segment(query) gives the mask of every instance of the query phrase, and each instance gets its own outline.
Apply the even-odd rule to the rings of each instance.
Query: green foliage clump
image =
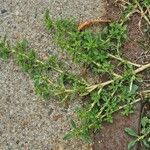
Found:
[[[7,59],[9,57],[10,53],[9,47],[8,43],[4,40],[0,42],[0,57],[4,59]]]
[[[122,44],[125,40],[126,38],[127,40],[127,27],[121,23],[115,23],[117,22],[110,24],[109,35],[109,36],[112,41],[113,44],[116,45],[116,49],[119,55],[119,51],[122,45]],[[114,40],[116,42],[113,43]]]
[[[84,104],[84,106],[76,110],[77,116],[77,120],[71,120],[71,131],[65,135],[64,139],[69,139],[74,137],[86,140],[88,142],[92,142],[90,136],[91,132],[95,132],[101,128],[104,122],[113,123],[113,114],[121,110],[123,115],[127,116],[134,112],[134,104],[141,100],[137,99],[139,95],[138,79],[137,74],[150,67],[150,64],[141,65],[125,60],[122,56],[121,49],[127,37],[127,29],[126,22],[134,11],[135,1],[131,6],[127,4],[125,5],[123,17],[119,21],[111,23],[101,28],[101,31],[95,33],[89,29],[82,31],[78,31],[78,25],[72,20],[53,20],[50,15],[47,9],[45,13],[44,20],[45,27],[52,33],[55,42],[65,51],[69,53],[74,61],[78,64],[86,66],[92,73],[105,75],[109,75],[109,80],[104,82],[97,81],[93,83],[90,83],[78,75],[73,73],[69,70],[67,70],[65,64],[55,56],[51,55],[45,60],[40,59],[33,49],[30,48],[26,40],[17,43],[15,47],[11,47],[4,41],[0,42],[0,58],[8,58],[12,54],[18,65],[19,64],[24,72],[28,73],[33,80],[35,91],[37,94],[47,100],[53,97],[57,97],[60,101],[64,101],[78,98],[87,100]],[[115,70],[120,65],[122,69],[120,73]],[[131,147],[139,140],[139,136],[137,140],[131,143],[129,147]],[[113,63],[112,59],[117,60],[117,64]],[[143,135],[145,135],[146,131],[143,131]],[[140,139],[148,137],[146,136],[142,137]],[[147,128],[146,124],[143,128]]]
[[[110,23],[110,24],[102,28],[100,32],[94,33],[89,29],[82,31],[78,31],[76,23],[71,20],[55,20],[53,22],[50,16],[46,20],[45,24],[51,24],[51,28],[46,28],[51,31],[55,42],[64,50],[68,52],[72,57],[75,62],[86,65],[91,70],[96,73],[109,74],[112,80],[106,82],[93,85],[84,85],[82,90],[76,91],[79,95],[83,97],[88,94],[88,101],[85,107],[77,110],[78,121],[71,120],[71,128],[70,132],[65,135],[64,139],[69,139],[72,137],[80,138],[85,140],[89,142],[91,141],[90,136],[90,132],[91,130],[95,132],[101,128],[103,122],[113,122],[113,114],[121,109],[123,115],[127,116],[133,112],[134,108],[134,104],[136,102],[138,87],[136,84],[137,80],[138,79],[136,75],[138,71],[133,69],[135,66],[140,68],[140,65],[131,63],[131,62],[125,60],[120,57],[121,53],[120,49],[127,38],[127,27],[124,22],[129,19],[128,14],[134,7],[132,6],[125,9],[124,18],[126,18],[116,22]],[[115,67],[112,63],[112,58],[120,61],[124,69],[122,75],[116,74],[115,71]],[[72,84],[74,87],[77,87]]]
[[[55,40],[54,41],[63,49],[69,52],[75,62],[80,63],[86,65],[93,70],[93,72],[103,73],[107,73],[112,72],[112,66],[110,60],[111,59],[108,59],[107,53],[113,50],[114,55],[115,54],[119,54],[119,48],[121,47],[127,36],[126,27],[120,23],[112,23],[106,27],[103,28],[101,32],[97,33],[93,33],[92,30],[87,30],[80,32],[77,29],[77,25],[71,20],[60,20],[52,21],[50,14],[48,18],[47,17],[47,12],[46,10],[45,17],[45,26],[46,28],[51,30],[54,36],[53,36]],[[48,24],[51,24],[51,28],[47,28]],[[50,23],[53,22],[52,24]]]
[[[143,5],[147,8],[150,8],[150,1],[148,0],[142,0]]]

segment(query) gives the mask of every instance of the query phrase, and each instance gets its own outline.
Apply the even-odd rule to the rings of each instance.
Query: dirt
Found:
[[[126,58],[131,61],[137,63],[141,64],[146,63],[149,61],[150,63],[150,57],[145,57],[147,58],[142,59],[142,57],[140,58],[141,55],[145,53],[145,51],[140,44],[140,42],[141,40],[148,41],[148,40],[144,34],[144,33],[140,32],[142,31],[142,27],[141,30],[139,26],[140,16],[138,14],[134,14],[130,22],[129,21],[128,30],[128,39],[124,44],[123,49],[123,53],[125,57]]]
[[[94,150],[127,150],[127,146],[128,142],[133,138],[129,138],[129,136],[124,132],[124,128],[126,127],[130,127],[134,129],[138,130],[138,126],[139,122],[140,111],[141,107],[139,103],[136,107],[134,114],[129,116],[130,117],[122,117],[124,116],[120,113],[115,114],[114,116],[114,120],[112,124],[106,123],[104,123],[102,128],[100,132],[96,133],[95,137],[94,138],[94,142],[95,140],[93,147]]]

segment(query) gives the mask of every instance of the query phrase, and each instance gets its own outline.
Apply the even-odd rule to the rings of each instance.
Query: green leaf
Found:
[[[71,124],[72,128],[77,128],[76,124],[71,118]]]
[[[143,117],[141,121],[142,127],[146,127],[146,125],[150,124],[150,119],[147,118],[149,117]]]
[[[17,42],[17,43],[15,47],[14,48],[17,52],[21,52],[21,53],[26,51],[28,47],[28,43],[29,44],[27,40],[25,39],[21,40],[23,41]]]
[[[135,140],[133,141],[131,141],[128,145],[128,150],[131,150],[135,145],[137,141]]]
[[[150,8],[150,1],[148,0],[144,0],[143,3],[145,6],[145,7]]]
[[[71,133],[67,133],[67,135],[66,133],[63,139],[64,140],[68,140],[72,138],[72,134]]]
[[[45,12],[44,17],[44,23],[45,27],[49,30],[53,27],[53,21],[51,19],[48,8]]]
[[[100,94],[98,94],[97,90],[95,93],[94,91],[91,95],[91,98],[93,102],[98,102],[100,99]]]
[[[10,51],[7,43],[3,42],[0,41],[0,58],[5,59],[7,59],[9,57],[10,53]]]
[[[150,148],[150,142],[148,142],[148,141],[144,139],[143,142],[143,143],[146,148]]]
[[[128,135],[136,137],[137,135],[135,131],[132,129],[127,127],[126,126],[125,131]]]
[[[135,94],[139,87],[137,85],[133,84],[132,87],[131,92],[130,92],[132,95]]]
[[[92,144],[92,138],[91,140],[90,136],[86,136],[86,135],[82,137],[88,144]]]

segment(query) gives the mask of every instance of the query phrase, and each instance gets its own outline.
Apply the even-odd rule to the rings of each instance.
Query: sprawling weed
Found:
[[[87,99],[83,107],[77,109],[77,120],[71,120],[71,129],[69,133],[65,135],[64,139],[69,139],[72,137],[80,138],[86,140],[87,142],[91,142],[90,135],[91,131],[95,132],[100,129],[104,122],[113,122],[113,114],[121,110],[123,114],[127,116],[134,111],[134,104],[140,101],[139,95],[138,80],[137,74],[146,69],[150,68],[150,64],[141,65],[125,60],[122,56],[121,48],[127,38],[127,27],[126,22],[133,13],[131,13],[135,8],[136,3],[134,3],[130,6],[128,2],[124,6],[125,12],[123,15],[125,19],[121,18],[119,21],[110,23],[109,25],[102,27],[101,31],[95,33],[90,29],[82,31],[78,31],[78,26],[73,20],[53,20],[50,15],[48,10],[46,10],[44,20],[45,27],[52,33],[54,40],[62,49],[64,51],[68,52],[74,61],[74,62],[82,64],[96,74],[109,74],[110,80],[94,84],[89,82],[75,74],[68,71],[63,63],[55,56],[50,56],[45,60],[41,60],[35,52],[35,51],[29,48],[28,42],[24,40],[16,44],[17,45],[11,48],[5,40],[0,43],[0,57],[5,59],[12,55],[16,61],[18,65],[20,65],[24,72],[27,72],[33,80],[36,93],[45,99],[49,99],[53,96],[58,98],[62,101],[79,97],[83,99],[86,95]],[[122,73],[116,73],[116,65],[111,61],[115,59],[119,62],[117,65],[122,65]],[[51,73],[57,72],[56,79],[52,78]],[[143,1],[144,7],[147,7],[149,1]]]

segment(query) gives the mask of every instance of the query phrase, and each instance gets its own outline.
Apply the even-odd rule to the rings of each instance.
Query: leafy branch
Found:
[[[62,66],[55,56],[50,56],[46,59],[48,60],[43,60],[39,59],[37,55],[33,50],[28,48],[28,42],[24,40],[18,43],[17,43],[15,47],[11,48],[6,41],[4,41],[0,42],[0,57],[4,59],[10,57],[12,53],[16,61],[22,68],[25,72],[29,73],[31,77],[34,81],[35,89],[36,93],[46,99],[48,99],[53,95],[58,97],[61,95],[60,99],[63,101],[67,99],[68,97],[77,93],[88,83],[83,79],[77,76],[70,73],[65,70],[60,69]],[[49,77],[49,73],[53,72],[53,71],[57,72],[59,75],[58,74],[58,79],[56,79],[56,81],[49,79],[52,77]],[[68,84],[73,85],[73,89],[71,86],[71,89],[67,89],[67,85],[68,87],[70,85]],[[64,69],[64,64],[63,66]]]
[[[117,80],[119,80],[123,78],[123,76],[119,75],[117,76],[113,79],[102,83],[100,83],[93,85],[89,86],[86,88],[88,92],[91,92],[92,91],[98,88],[101,88],[99,89],[103,88],[108,85],[116,81]],[[145,65],[139,65],[142,66],[137,69],[133,71],[133,74],[135,74],[139,73],[148,68],[150,68],[150,63]],[[90,93],[87,93],[87,95],[88,94]]]

